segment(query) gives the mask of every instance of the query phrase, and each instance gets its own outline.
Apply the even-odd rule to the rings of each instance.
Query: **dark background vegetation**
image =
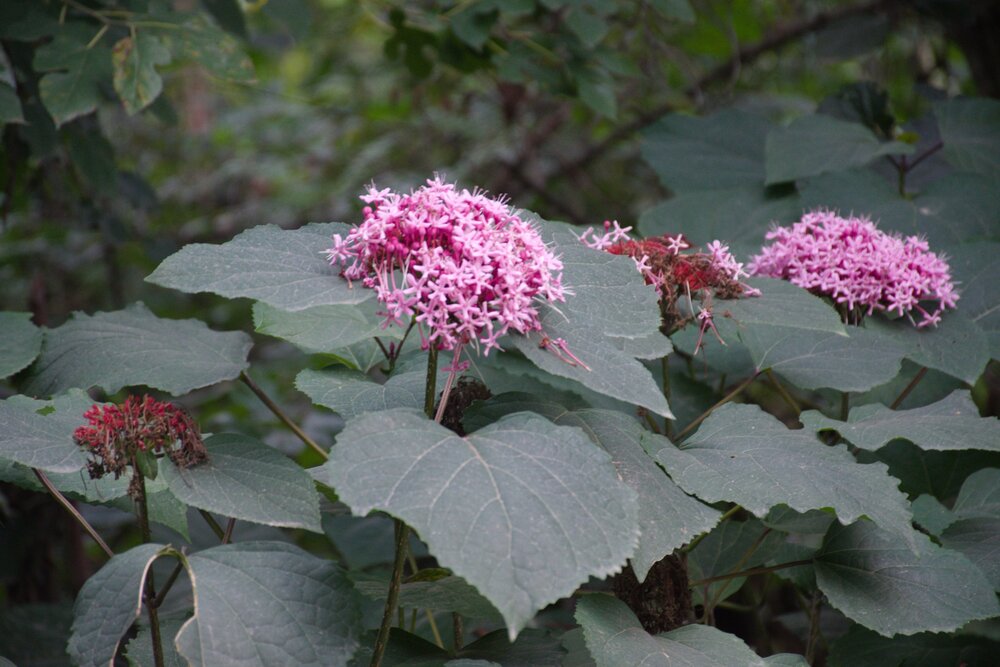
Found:
[[[668,111],[707,114],[726,107],[749,108],[779,122],[812,111],[826,99],[846,100],[861,112],[893,115],[897,134],[929,110],[932,101],[959,94],[1000,97],[1000,3],[987,0],[898,0],[892,1],[744,0],[482,0],[475,2],[376,0],[173,0],[4,0],[0,5],[0,310],[30,311],[37,325],[58,326],[74,311],[114,310],[141,299],[162,317],[199,317],[218,329],[248,329],[250,304],[206,296],[186,297],[142,282],[161,260],[188,242],[221,242],[252,226],[271,222],[291,229],[311,221],[356,221],[360,212],[359,192],[372,180],[381,187],[410,188],[439,171],[469,187],[478,186],[549,218],[590,226],[611,218],[632,225],[640,212],[668,196],[639,155],[638,133]],[[159,70],[164,92],[145,108],[130,114],[119,98],[110,72],[96,67],[78,74],[91,90],[93,112],[76,98],[77,113],[57,126],[39,88],[47,71],[78,68],[84,56],[66,47],[67,61],[50,67],[38,55],[68,21],[88,28],[93,49],[108,49],[155,13],[182,22],[197,16],[216,32],[215,49],[232,46],[252,60],[253,74],[223,71],[217,50],[182,44]],[[99,563],[84,552],[79,531],[47,497],[3,485],[0,492],[0,636],[14,627],[25,604],[55,604],[35,626],[59,634],[61,610]],[[185,397],[209,432],[231,425],[294,452],[298,444],[244,386],[232,382]],[[327,438],[339,427],[338,417],[316,413],[292,388],[294,348],[262,337],[254,350],[258,379],[315,436]],[[137,539],[123,523],[119,545]],[[330,550],[314,535],[311,549]],[[16,377],[0,393],[13,394]],[[983,406],[993,398],[980,388]]]

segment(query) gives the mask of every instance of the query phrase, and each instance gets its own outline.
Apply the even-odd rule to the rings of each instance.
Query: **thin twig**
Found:
[[[329,457],[328,453],[324,450],[284,413],[278,405],[250,378],[246,372],[241,372],[240,378],[251,390],[296,436],[317,453],[325,460]]]
[[[733,567],[738,570],[743,567],[760,546],[765,538],[772,532],[772,528],[766,528],[745,551]],[[722,586],[713,593],[711,600],[706,602],[706,610],[713,609],[728,586]]]
[[[463,647],[464,639],[463,618],[458,612],[452,612],[453,628],[453,636],[454,638],[453,649],[456,654]]]
[[[438,647],[444,649],[444,643],[433,614],[430,609],[424,609],[431,631],[431,632]]]
[[[225,537],[225,532],[211,514],[204,510],[198,508],[198,511],[208,525],[221,542]]]
[[[222,544],[229,544],[231,541],[234,528],[236,523],[236,519],[231,517],[228,521],[225,531],[221,541]]]
[[[707,578],[689,583],[690,588],[707,585],[716,582],[735,578],[752,576],[759,574],[764,574],[784,569],[812,564],[813,559],[803,559],[779,564],[772,566],[765,566],[752,568],[745,570]]]
[[[922,367],[892,403],[889,408],[892,410],[896,410],[915,388],[927,373],[928,369],[927,367]]]
[[[388,641],[392,620],[397,604],[401,581],[402,572],[405,561],[408,541],[409,529],[403,521],[395,518],[394,525],[396,538],[395,543],[395,556],[390,583],[382,620],[377,637],[370,665],[372,667],[379,667],[381,663]]]
[[[170,590],[178,577],[183,568],[183,562],[178,559],[178,562],[173,571],[172,571],[163,587],[156,595],[155,598],[148,602],[149,605],[155,608],[159,608],[162,604],[167,594]]]
[[[158,613],[158,608],[151,603],[158,597],[155,586],[155,577],[152,567],[146,573],[143,597],[147,610],[150,628],[154,667],[164,667],[164,658]],[[151,534],[145,480],[134,455],[131,464],[137,482],[138,495],[136,499],[137,514],[143,543],[147,544],[151,542]]]
[[[76,508],[51,482],[43,472],[33,467],[35,475],[52,496],[57,501],[64,507],[94,540],[109,558],[113,558],[115,554],[93,527],[80,513]]]
[[[712,406],[684,428],[674,439],[675,443],[679,442],[711,414],[715,410],[733,399],[748,386],[758,377],[759,372],[755,372],[722,399]]]
[[[770,368],[765,371],[768,378],[778,392],[785,401],[792,409],[797,417],[801,414],[801,408],[787,390],[773,374]]]

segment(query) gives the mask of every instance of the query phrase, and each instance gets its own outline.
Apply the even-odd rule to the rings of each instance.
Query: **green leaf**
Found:
[[[734,327],[742,334],[758,325],[805,331],[832,333],[847,338],[847,331],[836,312],[827,302],[804,289],[783,280],[768,278],[750,278],[745,283],[762,291],[760,296],[716,301],[713,311],[716,323],[723,332]],[[764,329],[765,334],[770,333],[770,329]]]
[[[110,667],[122,638],[139,615],[142,607],[142,596],[146,573],[156,558],[168,552],[169,548],[159,544],[144,544],[112,558],[84,584],[75,602],[73,629],[67,648],[68,653],[79,667]]]
[[[806,411],[799,417],[806,428],[817,432],[833,430],[857,447],[874,451],[896,438],[908,440],[923,449],[942,450],[977,449],[1000,452],[1000,422],[994,417],[980,417],[979,412],[968,391],[961,390],[954,392],[944,399],[924,407],[907,410],[891,410],[880,404],[867,404],[851,410],[846,423],[829,418],[816,411]]]
[[[21,104],[16,91],[12,86],[0,81],[0,127],[9,123],[23,124],[25,122],[22,109]]]
[[[175,60],[193,60],[205,68],[211,75],[225,80],[249,83],[255,81],[255,73],[253,64],[239,39],[213,25],[204,15],[189,15],[172,30],[161,32],[163,41]]]
[[[865,328],[887,338],[904,350],[907,359],[924,366],[941,371],[972,385],[982,373],[990,359],[988,340],[982,330],[963,314],[959,305],[959,310],[945,313],[940,324],[935,327],[916,328],[905,317],[890,322],[881,317],[869,317],[865,324]]]
[[[815,332],[763,324],[756,324],[740,330],[740,338],[749,350],[758,371],[769,368],[800,388],[810,390],[829,388],[844,391],[864,391],[892,380],[900,371],[903,352],[897,344],[862,328],[852,327],[849,331],[849,337],[832,333]]]
[[[610,29],[608,22],[604,17],[594,12],[587,5],[578,5],[571,8],[564,16],[563,20],[566,27],[576,35],[585,46],[592,49],[602,41]]]
[[[640,427],[636,420],[622,413],[606,410],[580,409],[551,418],[558,425],[580,427],[612,457],[621,479],[637,492],[639,503],[639,544],[630,560],[638,580],[642,582],[653,565],[671,552],[714,526],[718,521],[720,513],[685,494],[651,459],[647,452],[658,450],[667,440]]]
[[[972,244],[965,244],[949,248],[948,261],[960,291],[959,311],[986,334],[991,358],[1000,359],[1000,298],[996,289],[996,276],[1000,274],[1000,243],[979,242]]]
[[[758,252],[765,240],[765,234],[773,224],[787,224],[800,219],[802,207],[796,194],[770,193],[756,184],[720,190],[683,192],[643,212],[640,216],[638,226],[645,237],[682,233],[695,245],[703,245],[715,239],[723,239],[737,256],[746,256]]]
[[[962,485],[952,510],[954,515],[963,518],[1000,518],[1000,469],[994,468],[987,468],[973,472],[967,477]]]
[[[979,518],[961,519],[949,525],[941,534],[941,545],[964,555],[985,574],[995,590],[1000,591],[1000,517],[995,518]]]
[[[799,117],[787,127],[775,128],[768,133],[765,148],[765,162],[766,184],[770,185],[866,165],[873,160],[884,155],[905,155],[913,152],[914,146],[896,141],[882,143],[872,131],[859,124],[845,121],[821,114]]]
[[[542,402],[536,397],[526,394],[508,393],[493,398],[467,411],[465,423],[473,429],[481,428],[505,415],[524,410],[540,413],[557,425],[580,427],[594,442],[606,450],[616,466],[619,477],[637,493],[639,504],[639,545],[630,560],[637,579],[642,582],[653,565],[671,552],[714,526],[721,514],[684,493],[650,458],[648,451],[657,451],[667,439],[644,430],[634,418],[620,412],[595,409],[568,409],[558,404]]]
[[[87,388],[99,386],[112,394],[125,386],[144,385],[176,395],[237,377],[249,365],[246,361],[252,342],[243,332],[215,332],[199,320],[175,320],[158,318],[139,301],[124,310],[90,315],[77,312],[64,325],[46,332],[42,352],[32,371],[26,392],[35,395],[48,395],[73,387]]]
[[[707,190],[723,190],[745,187],[738,192],[760,193],[764,177],[764,153],[765,139],[771,125],[763,116],[734,109],[727,109],[706,117],[696,117],[676,113],[667,115],[643,132],[642,155],[657,173],[664,186],[676,193]],[[746,223],[746,218],[741,216],[741,223]],[[717,193],[723,197],[730,194]]]
[[[894,440],[876,452],[859,451],[858,455],[861,460],[877,460],[889,464],[889,475],[901,481],[900,488],[912,498],[926,492],[940,499],[950,499],[958,494],[965,478],[980,469],[988,467],[1000,467],[1000,454],[979,450],[926,451],[906,441]]]
[[[817,583],[832,605],[854,621],[885,636],[913,634],[926,631],[947,632],[958,628],[970,621],[1000,614],[1000,606],[990,584],[979,570],[961,554],[937,546],[918,533],[916,553],[900,543],[896,537],[887,534],[871,523],[860,522],[849,526],[833,525],[814,561]]]
[[[16,396],[0,402],[0,458],[48,472],[77,474],[85,466],[86,460],[84,453],[73,441],[73,431],[86,423],[82,415],[94,402],[82,391],[77,390],[49,401],[36,401],[23,396]]]
[[[467,645],[457,652],[457,657],[420,637],[397,628],[392,628],[382,664],[412,667],[489,667],[502,665],[506,667],[559,667],[566,664],[563,660],[565,654],[559,641],[548,632],[535,629],[525,629],[512,644],[502,630],[494,631]],[[371,659],[371,648],[375,640],[374,633],[370,633],[352,662],[350,667],[362,667],[369,664]]]
[[[241,2],[237,0],[201,0],[201,3],[223,29],[236,36],[244,39],[248,37],[245,18]]]
[[[937,498],[928,494],[922,494],[913,501],[911,506],[914,516],[914,523],[922,528],[931,535],[938,537],[956,518]]]
[[[503,4],[498,2],[479,2],[465,5],[452,15],[449,22],[452,31],[457,38],[473,49],[480,50],[488,41],[492,28],[496,23],[500,13],[496,10]]]
[[[807,209],[824,208],[839,210],[842,215],[851,214],[868,216],[884,231],[895,231],[905,235],[919,235],[928,239],[932,250],[939,251],[942,244],[951,244],[996,236],[996,223],[1000,215],[1000,203],[995,196],[995,188],[986,178],[972,174],[955,173],[934,181],[913,197],[902,198],[895,187],[874,171],[862,169],[828,174],[808,180],[802,187],[802,206]]]
[[[745,521],[728,520],[719,525],[701,540],[688,554],[689,580],[693,581],[727,574],[755,567],[764,563],[771,557],[784,539],[779,532],[766,532],[769,528],[755,518]],[[702,604],[707,604],[708,600],[722,601],[738,592],[746,580],[745,576],[712,583],[692,590]],[[709,592],[706,598],[705,589]]]
[[[135,638],[129,641],[126,648],[126,658],[130,667],[155,667],[156,663],[153,654],[151,628],[147,625],[142,625]],[[163,651],[164,667],[187,667],[186,663],[177,651],[173,641],[183,621],[171,619],[166,620],[160,617],[161,645]]]
[[[540,608],[570,593],[590,576],[602,577],[618,570],[634,550],[638,534],[636,496],[618,477],[609,456],[577,429],[556,426],[539,416],[526,413],[513,414],[463,439],[415,411],[399,409],[364,415],[348,422],[322,471],[343,501],[360,517],[376,508],[403,519],[419,533],[439,562],[477,588],[504,616],[512,640]]]
[[[94,111],[101,99],[100,86],[112,77],[112,55],[109,49],[99,44],[88,47],[90,40],[95,36],[98,29],[92,24],[71,22],[59,29],[52,41],[38,48],[35,54],[34,67],[38,72],[50,72],[42,77],[39,84],[41,100],[57,126]]]
[[[343,570],[333,562],[313,556],[292,545],[278,542],[246,542],[199,551],[187,558],[194,591],[195,615],[185,623],[176,639],[176,648],[192,667],[223,665],[234,667],[263,667],[267,665],[334,666],[346,665],[358,647],[361,625],[360,599]]]
[[[286,340],[308,353],[333,353],[338,350],[377,336],[383,339],[402,339],[404,331],[395,326],[382,329],[383,318],[375,314],[379,307],[373,300],[357,305],[340,305],[318,306],[294,312],[283,311],[261,302],[255,303],[253,307],[254,326],[257,332]]]
[[[599,331],[588,331],[579,324],[568,324],[559,313],[549,310],[542,317],[543,333],[533,332],[526,336],[514,336],[509,339],[510,346],[520,352],[532,363],[540,369],[552,375],[573,380],[600,394],[644,407],[655,413],[672,419],[673,415],[665,398],[646,367],[602,337]],[[569,350],[587,367],[569,363],[541,346],[545,338],[552,339],[563,338]]]
[[[113,81],[114,87],[128,114],[132,115],[143,109],[153,102],[161,94],[163,82],[155,67],[168,64],[171,59],[169,50],[165,47],[160,38],[143,30],[121,39],[114,45],[112,53],[112,63],[114,68]]]
[[[502,617],[495,607],[474,588],[461,577],[445,576],[443,578],[427,581],[415,581],[403,583],[400,588],[398,603],[400,607],[416,609],[425,609],[458,613],[466,618],[485,619],[495,622],[502,622]],[[353,577],[357,590],[366,597],[377,600],[385,600],[388,589],[388,580],[382,577],[365,578],[361,575]]]
[[[665,445],[655,456],[681,488],[708,502],[727,501],[738,503],[758,517],[763,517],[772,506],[784,504],[800,512],[816,509],[832,508],[842,523],[850,523],[865,515],[886,530],[914,545],[914,532],[910,524],[911,515],[906,497],[896,488],[897,482],[887,475],[887,466],[879,463],[863,465],[856,462],[845,446],[826,447],[810,433],[789,429],[756,406],[727,404],[713,412],[692,436],[679,447]]]
[[[393,374],[384,384],[379,384],[358,371],[342,369],[330,369],[318,371],[307,369],[298,374],[295,382],[296,388],[306,394],[315,404],[330,408],[346,419],[369,412],[395,408],[423,408],[427,372],[417,370]],[[439,373],[439,386],[443,375]]]
[[[196,508],[241,520],[268,525],[304,529],[321,532],[318,494],[308,473],[287,457],[263,443],[240,434],[223,434],[212,435],[204,441],[209,457],[207,462],[182,470],[169,463],[161,465],[164,477],[172,493],[183,502]]]
[[[0,379],[10,376],[28,366],[37,356],[40,350],[42,342],[42,331],[31,322],[32,313],[8,312],[0,312],[0,338],[5,342],[0,351]]]
[[[892,665],[903,667],[927,667],[959,665],[966,667],[993,667],[996,657],[996,648],[994,644],[969,637],[928,633],[887,638],[855,624],[844,636],[838,638],[831,643],[828,664],[832,667],[885,667]]]
[[[944,147],[943,152],[946,159],[953,165],[962,170],[978,172],[995,179],[1000,170],[1000,106],[999,101],[983,98],[964,98],[940,102],[934,106],[934,114],[938,121],[938,127]]]
[[[672,18],[684,23],[694,23],[696,16],[688,0],[651,0],[650,4],[659,12],[668,18]]]
[[[705,625],[690,625],[653,636],[646,633],[633,613],[625,603],[611,596],[602,594],[591,594],[580,597],[576,609],[576,620],[582,626],[587,647],[598,667],[620,667],[624,665],[657,665],[665,667],[759,667],[766,664],[737,637]]]
[[[577,88],[577,93],[581,101],[594,112],[611,120],[617,119],[617,104],[616,91],[613,78],[606,70],[589,67],[573,70],[574,78]]]
[[[273,225],[258,226],[245,231],[230,241],[220,245],[190,244],[166,259],[146,280],[155,284],[190,293],[211,292],[228,298],[249,297],[286,311],[296,311],[320,305],[357,304],[373,296],[374,292],[358,284],[351,287],[320,254],[331,246],[333,233],[348,234],[350,227],[341,223],[317,223],[294,230],[285,230]]]
[[[785,653],[781,653],[764,658],[763,663],[769,667],[810,667],[804,656],[796,654]]]

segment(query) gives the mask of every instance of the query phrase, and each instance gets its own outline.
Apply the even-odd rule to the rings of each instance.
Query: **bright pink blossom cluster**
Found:
[[[870,315],[875,311],[893,311],[906,316],[919,327],[938,324],[945,309],[954,307],[958,298],[947,261],[930,251],[926,241],[915,236],[903,238],[899,235],[882,232],[866,217],[841,217],[832,211],[817,210],[805,214],[793,227],[775,227],[765,237],[772,242],[753,258],[748,268],[752,274],[781,278],[819,294],[829,296],[850,310]],[[929,312],[919,302],[938,302]],[[923,315],[919,323],[913,321],[913,310]]]
[[[326,252],[331,264],[341,264],[344,278],[362,281],[365,286],[373,289],[384,306],[385,325],[403,322],[413,315],[420,329],[423,347],[452,350],[467,344],[482,345],[485,353],[499,346],[497,340],[510,330],[522,334],[541,329],[537,301],[563,301],[562,264],[541,239],[537,230],[500,199],[492,199],[477,191],[460,190],[436,177],[424,186],[406,195],[372,187],[361,199],[369,205],[364,208],[364,220],[345,237],[333,236],[333,247]]]

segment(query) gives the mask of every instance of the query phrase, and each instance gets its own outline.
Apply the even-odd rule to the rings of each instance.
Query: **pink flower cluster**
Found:
[[[775,227],[765,237],[772,242],[753,258],[748,268],[752,274],[781,278],[819,294],[830,296],[853,312],[856,308],[870,316],[875,311],[894,311],[909,318],[918,327],[938,324],[945,309],[954,307],[958,298],[946,260],[929,251],[927,242],[915,236],[906,237],[882,232],[866,217],[842,217],[831,211],[817,210],[805,214],[793,227]],[[936,305],[929,311],[919,304],[936,300]],[[918,324],[913,319],[914,309],[923,316]]]
[[[546,246],[535,228],[516,214],[503,200],[490,198],[477,191],[460,190],[436,177],[424,186],[406,195],[372,187],[361,199],[369,205],[364,208],[364,220],[344,238],[334,234],[333,247],[325,252],[331,264],[343,266],[342,275],[375,290],[378,298],[385,306],[385,327],[415,315],[424,349],[452,350],[467,344],[484,347],[484,354],[499,346],[497,340],[510,330],[522,334],[541,329],[537,300],[564,301],[561,261]]]

